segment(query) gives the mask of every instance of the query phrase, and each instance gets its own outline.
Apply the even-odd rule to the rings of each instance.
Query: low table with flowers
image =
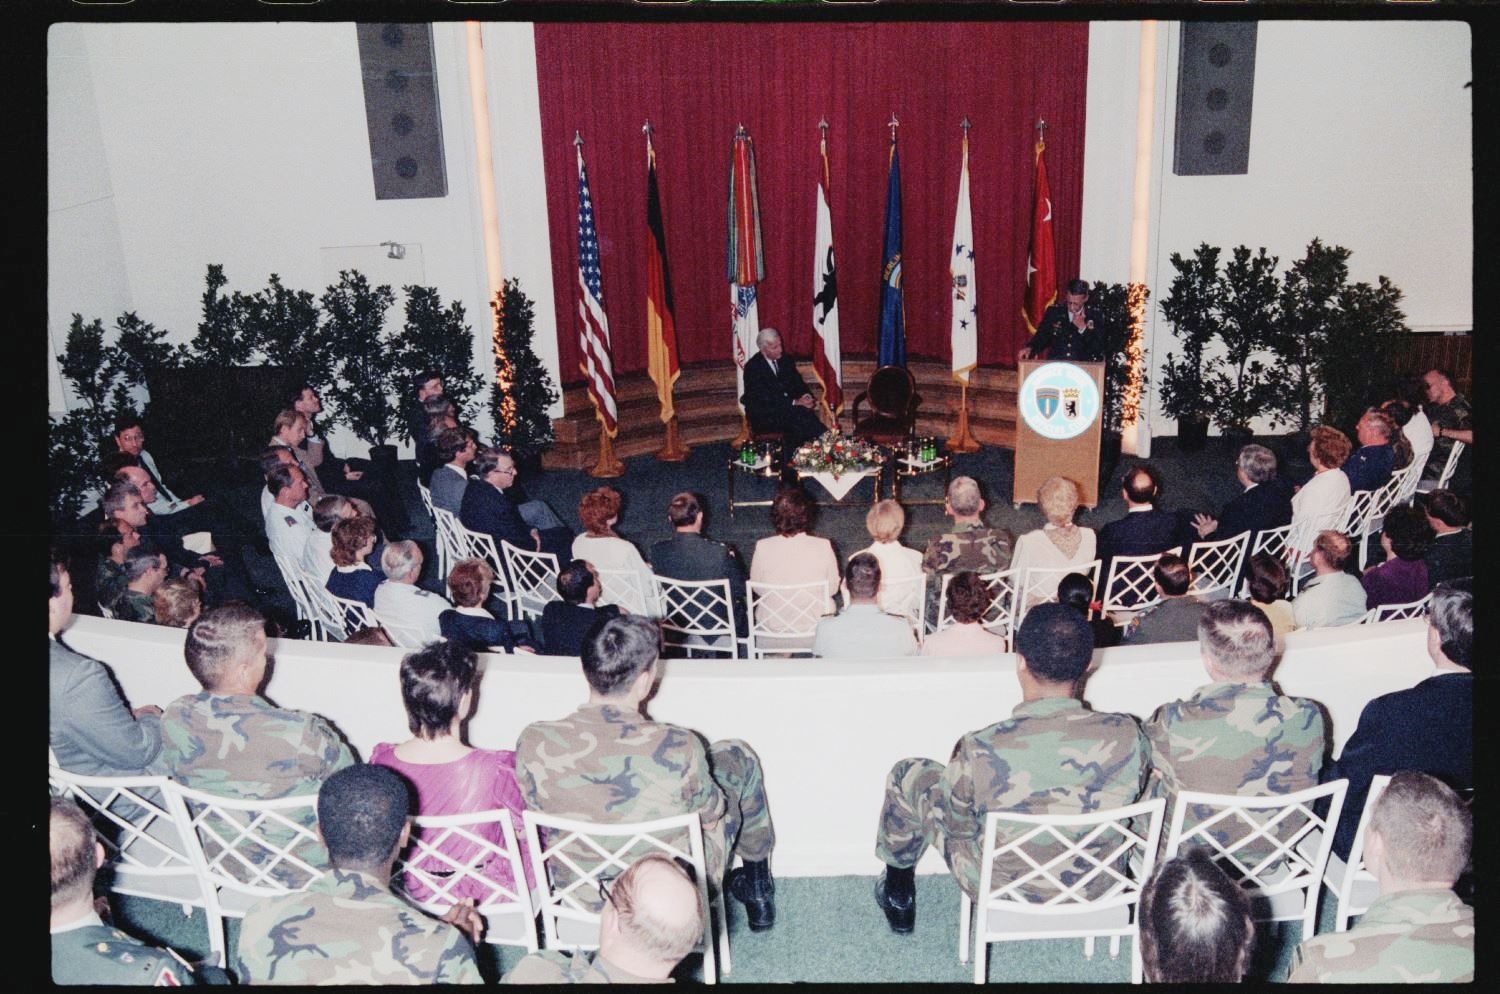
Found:
[[[820,506],[840,506],[859,483],[866,478],[874,481],[871,505],[878,503],[882,495],[882,477],[886,455],[877,447],[833,430],[795,450],[790,466],[799,477],[816,480],[832,497],[832,501],[815,501]],[[731,519],[736,508],[750,506],[769,506],[769,500],[737,501],[734,494],[736,475],[748,474],[763,478],[780,478],[774,453],[767,451],[750,453],[753,459],[740,458],[730,461],[728,469],[728,494]]]

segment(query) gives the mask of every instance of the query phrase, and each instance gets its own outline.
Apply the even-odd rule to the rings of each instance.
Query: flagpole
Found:
[[[669,462],[680,462],[686,460],[690,450],[680,441],[678,420],[675,410],[673,383],[669,381],[666,386],[669,401],[673,407],[673,412],[666,424],[664,445],[654,454],[658,461]],[[654,167],[654,150],[651,137],[654,129],[648,119],[644,124],[642,130],[645,135],[648,158],[648,167]],[[664,228],[664,218],[662,222]]]
[[[982,446],[970,431],[967,395],[969,381],[973,371],[971,367],[960,381],[960,397],[957,429],[947,443],[947,450],[952,453],[970,453],[979,451]],[[972,122],[965,116],[960,124],[963,132],[962,145],[962,156],[964,167],[967,167],[969,132]]]
[[[828,391],[826,383],[818,399],[819,416],[827,428],[836,431],[840,429],[837,416],[828,403]],[[818,125],[820,132],[820,169],[822,173],[823,189],[827,190],[829,183],[827,164],[826,136],[829,125],[825,118],[821,118]],[[815,326],[815,336],[817,331]]]
[[[612,478],[624,475],[625,467],[615,455],[611,436],[604,412],[598,400],[590,396],[594,401],[596,416],[599,426],[598,461],[589,471],[590,475],[597,478]],[[575,131],[574,145],[581,162],[581,149],[584,143],[580,132]]]

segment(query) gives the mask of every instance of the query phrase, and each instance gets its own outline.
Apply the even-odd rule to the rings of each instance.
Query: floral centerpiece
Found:
[[[820,437],[798,448],[793,456],[792,464],[799,472],[810,473],[826,472],[836,479],[848,473],[861,473],[884,464],[885,456],[878,447],[831,429]]]

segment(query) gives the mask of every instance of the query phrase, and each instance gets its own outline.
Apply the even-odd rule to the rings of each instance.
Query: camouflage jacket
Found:
[[[1006,529],[989,527],[983,524],[964,523],[956,526],[955,531],[944,534],[930,541],[923,556],[922,569],[928,573],[953,573],[970,570],[980,573],[992,572],[1008,568],[1012,558],[1013,536]]]
[[[470,942],[456,927],[427,916],[390,892],[386,884],[363,872],[335,869],[301,891],[258,902],[248,911],[240,928],[235,967],[241,983],[314,985],[327,984],[417,984],[482,982]]]
[[[705,745],[693,731],[653,720],[611,704],[586,703],[561,720],[531,723],[520,735],[516,749],[516,772],[527,806],[551,815],[600,823],[645,821],[694,812],[700,813],[711,878],[725,867],[725,796],[713,779]]]
[[[1471,403],[1461,394],[1455,394],[1454,398],[1444,405],[1425,404],[1423,408],[1433,426],[1446,429],[1473,430],[1473,415]],[[1436,438],[1423,473],[1423,477],[1436,478],[1440,476],[1453,447],[1454,440],[1450,438]]]
[[[51,933],[51,970],[53,982],[58,985],[171,986],[192,985],[197,982],[194,974],[169,951],[148,946],[118,930],[103,924],[92,914],[87,925]]]
[[[976,858],[982,846],[986,813],[993,810],[1030,814],[1080,814],[1121,807],[1135,802],[1146,785],[1148,746],[1138,722],[1130,715],[1092,712],[1075,698],[1048,698],[1017,704],[1010,718],[964,736],[958,742],[944,772],[939,814],[949,846],[969,850]],[[995,884],[1024,875],[1029,869],[1018,856],[996,861]],[[1110,836],[1102,841],[1115,844],[1119,838]],[[1036,897],[1039,888],[1027,888]]]
[[[609,962],[597,953],[576,952],[571,955],[553,950],[546,950],[525,956],[503,979],[503,984],[647,984],[672,983],[672,979],[658,980],[634,975]]]
[[[1320,935],[1304,942],[1295,949],[1288,981],[1296,983],[1452,983],[1474,981],[1474,917],[1472,909],[1463,904],[1453,892],[1446,890],[1411,890],[1380,896],[1350,931]]]

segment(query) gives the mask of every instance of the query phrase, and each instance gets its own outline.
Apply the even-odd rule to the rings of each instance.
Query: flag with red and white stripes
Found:
[[[608,321],[603,308],[599,247],[593,207],[580,144],[576,147],[579,185],[578,229],[578,309],[581,356],[580,369],[586,377],[588,391],[604,431],[612,438],[617,433],[617,412]]]

